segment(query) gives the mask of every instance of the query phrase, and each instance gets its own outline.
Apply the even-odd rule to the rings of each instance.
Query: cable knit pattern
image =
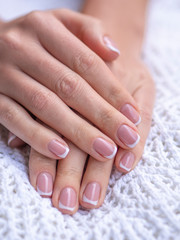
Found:
[[[63,215],[56,209],[52,207],[50,199],[42,199],[29,183],[28,174],[28,157],[29,149],[26,147],[20,150],[13,150],[6,146],[7,136],[7,131],[0,125],[1,134],[0,139],[0,239],[5,240],[57,240],[61,239],[74,240],[136,240],[140,239],[145,240],[180,240],[180,68],[180,0],[152,0],[150,7],[147,35],[144,50],[144,58],[153,76],[157,86],[157,94],[155,107],[153,117],[152,127],[150,132],[142,159],[135,170],[126,175],[121,174],[115,170],[113,170],[109,183],[106,197],[103,206],[98,209],[89,211],[81,209],[73,216]]]

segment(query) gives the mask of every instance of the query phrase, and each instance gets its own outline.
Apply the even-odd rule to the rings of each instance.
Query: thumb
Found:
[[[103,27],[101,21],[93,17],[83,14],[71,11],[71,10],[64,9],[55,12],[55,15],[58,17],[68,30],[69,30],[99,56],[106,62],[110,62],[114,60],[119,56],[120,52],[116,46],[116,45],[111,39],[106,32]]]

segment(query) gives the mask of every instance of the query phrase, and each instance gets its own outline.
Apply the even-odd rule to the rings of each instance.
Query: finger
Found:
[[[76,36],[105,61],[110,61],[114,60],[119,56],[120,52],[117,47],[115,43],[112,41],[103,27],[101,22],[99,19],[79,13],[67,9],[59,10],[54,11],[56,15],[69,30]]]
[[[54,189],[52,199],[53,205],[61,211],[61,212],[69,214],[73,214],[78,210],[79,202],[78,203],[80,184],[87,155],[70,142],[67,140],[69,147],[70,145],[70,152],[68,156],[62,161],[59,161],[58,164],[54,186]]]
[[[25,142],[23,141],[15,135],[13,133],[9,132],[8,135],[8,143],[7,141],[9,147],[10,146],[12,148],[20,147],[25,145]]]
[[[133,149],[131,151],[127,151],[122,149],[119,149],[116,157],[115,164],[118,170],[125,173],[135,168],[139,161],[142,155],[148,134],[150,129],[152,116],[152,112],[154,103],[155,93],[155,89],[153,80],[149,77],[147,77],[146,81],[143,82],[141,87],[136,92],[134,96],[135,99],[139,105],[141,116],[142,116],[142,120],[138,127],[139,132],[141,137],[140,143]]]
[[[43,155],[39,153],[32,148],[31,149],[29,159],[29,175],[30,181],[32,185],[42,197],[51,197],[52,195],[53,189],[53,185],[56,174],[56,160],[46,157]]]
[[[54,11],[54,15],[59,15],[59,19],[54,17],[50,14],[36,12],[31,14],[28,19],[28,24],[37,34],[36,38],[48,52],[61,62],[79,75],[89,83],[94,90],[98,93],[112,105],[116,107],[119,111],[125,104],[129,103],[138,112],[138,108],[136,103],[130,94],[119,84],[119,80],[115,78],[102,59],[99,57],[82,42],[69,31],[67,29],[60,21],[60,14],[58,11]],[[41,59],[40,63],[38,67],[43,63],[43,59]],[[34,53],[34,48],[29,52]],[[47,26],[53,26],[49,28],[47,32]],[[32,43],[29,43],[28,46],[32,46]],[[23,44],[20,45],[22,51]],[[68,48],[71,51],[67,51]],[[41,25],[41,28],[38,26]]]
[[[90,157],[88,161],[88,164],[84,175],[83,178],[80,191],[80,205],[88,209],[97,208],[101,206],[103,202],[105,197],[108,184],[111,171],[112,170],[113,160],[108,161],[103,163],[104,162],[99,162],[94,159],[94,158]]]
[[[27,109],[39,119],[47,125],[54,129],[73,142],[80,148],[84,151],[91,155],[95,158],[101,161],[105,161],[110,158],[112,158],[116,153],[116,146],[114,142],[96,128],[80,117],[71,110],[59,97],[49,90],[23,73],[18,71],[12,70],[12,73],[10,70],[4,79],[8,79],[9,84],[12,86],[10,90],[5,83],[2,87],[5,94],[10,96],[18,102],[22,103],[26,109]],[[39,150],[36,148],[39,153],[41,151]],[[21,88],[24,91],[20,91]]]
[[[58,158],[58,159],[66,157],[69,151],[68,145],[56,134],[52,131],[46,128],[34,120],[27,112],[27,111],[10,98],[4,95],[0,94],[0,123],[4,126],[14,134],[27,143],[42,154],[46,156],[54,159]]]
[[[134,147],[138,143],[139,139],[138,133],[136,128],[133,123],[124,116],[129,114],[131,116],[134,114],[136,118],[133,118],[136,122],[139,121],[139,115],[135,109],[129,104],[125,104],[122,110],[123,114],[118,111],[114,108],[91,88],[81,77],[59,62],[46,52],[38,47],[33,46],[34,50],[36,50],[37,55],[31,54],[32,50],[25,53],[23,56],[26,56],[26,61],[32,64],[27,64],[22,58],[19,64],[19,67],[23,65],[23,71],[32,77],[37,80],[55,93],[69,106],[77,111],[91,122],[120,146],[125,149]],[[16,83],[15,88],[17,88],[18,80],[14,81],[10,80],[12,84]],[[36,62],[42,62],[37,68]],[[22,83],[19,83],[19,88],[23,89],[22,88]],[[3,91],[9,92],[9,87]],[[34,88],[31,84],[30,89]],[[26,80],[26,89],[28,84]],[[46,73],[43,69],[47,69]],[[13,91],[13,95],[17,93]],[[18,101],[22,102],[22,98]],[[119,82],[117,86],[120,86]],[[34,90],[31,91],[31,95]],[[63,133],[64,136],[68,137]],[[17,96],[18,98],[21,96]]]

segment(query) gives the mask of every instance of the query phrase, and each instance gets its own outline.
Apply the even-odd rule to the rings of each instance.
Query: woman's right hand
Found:
[[[68,146],[60,135],[64,136],[85,152],[100,161],[104,161],[108,159],[113,159],[117,149],[116,144],[122,148],[127,149],[132,148],[137,144],[139,139],[138,130],[132,122],[136,123],[139,119],[138,109],[136,103],[127,91],[122,87],[103,61],[78,38],[82,39],[85,35],[89,27],[92,31],[92,43],[100,45],[105,54],[105,59],[110,61],[114,59],[118,56],[117,52],[106,37],[103,43],[103,37],[106,33],[99,31],[99,23],[94,19],[71,11],[63,10],[54,10],[43,12],[34,12],[10,22],[0,25],[0,123],[4,125],[10,131],[31,146],[37,151],[47,157],[54,159],[66,157],[69,150]],[[33,119],[30,114],[31,114],[59,133],[58,134]],[[129,119],[125,117],[126,113]],[[123,115],[121,112],[123,108]]]

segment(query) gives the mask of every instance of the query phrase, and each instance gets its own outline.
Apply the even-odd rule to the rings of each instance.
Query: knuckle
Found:
[[[20,35],[17,31],[16,33],[16,30],[10,30],[4,33],[4,34],[0,36],[0,42],[3,43],[3,47],[5,45],[8,49],[17,50],[19,50],[21,46],[21,40]]]
[[[78,168],[71,166],[70,165],[67,169],[67,167],[62,167],[61,165],[61,169],[60,167],[59,171],[57,171],[57,177],[59,178],[64,177],[62,178],[67,177],[67,178],[70,177],[71,179],[71,176],[74,180],[74,176],[77,180],[77,178],[79,179],[81,175],[82,174]]]
[[[68,16],[71,12],[72,11],[66,8],[61,8],[59,11],[60,15]]]
[[[77,92],[78,86],[79,86],[79,82],[77,76],[70,74],[65,74],[65,75],[60,78],[60,79],[56,81],[55,86],[55,93],[59,96],[60,96],[65,99],[73,98]]]
[[[96,174],[100,176],[101,174],[101,176],[105,176],[106,178],[104,182],[105,184],[105,181],[109,178],[110,172],[111,168],[112,170],[112,164],[114,164],[110,161],[111,162],[104,162],[96,161],[94,170],[95,174],[96,176]]]
[[[30,12],[30,13],[26,15],[25,22],[25,23],[30,25],[37,26],[39,27],[39,23],[41,25],[44,21],[45,20],[44,15],[45,13],[42,11],[34,11]]]
[[[119,84],[116,84],[116,81],[114,84],[113,82],[110,88],[108,94],[108,99],[110,104],[111,102],[111,105],[117,107],[115,108],[119,108],[119,105],[121,105],[121,101],[120,100],[123,93],[124,96],[123,90]]]
[[[84,142],[86,142],[86,139],[84,137],[88,135],[89,135],[90,138],[91,134],[91,126],[89,125],[88,124],[85,120],[81,119],[84,122],[82,122],[72,130],[72,136],[74,137],[75,141],[74,143],[80,143],[78,144],[83,145]]]
[[[12,107],[8,106],[9,107],[3,107],[2,106],[0,115],[1,117],[1,121],[6,123],[9,124],[7,123],[11,123],[13,122],[14,124],[15,118],[17,115],[18,117],[18,113],[16,109]]]
[[[105,109],[99,113],[97,118],[99,118],[96,120],[100,122],[101,129],[107,129],[107,126],[111,126],[112,125],[113,115],[113,111],[110,109]]]
[[[91,70],[94,65],[95,67],[96,62],[97,62],[95,54],[92,54],[92,53],[88,55],[83,54],[74,56],[72,60],[73,62],[73,67],[76,72],[86,74]]]
[[[52,98],[51,94],[41,90],[36,90],[31,93],[30,100],[30,104],[33,109],[35,109],[35,111],[43,111],[46,107],[47,109],[47,106]]]

